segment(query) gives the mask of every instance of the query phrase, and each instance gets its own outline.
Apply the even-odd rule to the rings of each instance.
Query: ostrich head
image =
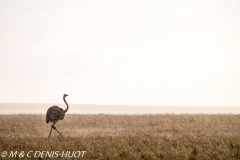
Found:
[[[64,98],[68,96],[69,95],[65,94],[63,96]]]

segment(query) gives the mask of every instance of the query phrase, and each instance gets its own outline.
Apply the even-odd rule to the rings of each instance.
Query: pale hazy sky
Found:
[[[51,103],[62,103],[62,95],[65,93],[69,94],[69,103],[90,104],[112,104],[190,106],[240,106],[240,1],[236,0],[149,0],[84,0],[50,0],[0,0],[0,82],[1,86],[0,95],[0,102]]]

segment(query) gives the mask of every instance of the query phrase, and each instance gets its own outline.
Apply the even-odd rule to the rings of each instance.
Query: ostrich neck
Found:
[[[66,103],[65,96],[63,99],[67,106],[66,110],[64,110],[64,114],[65,113],[67,112],[69,107],[67,101]]]

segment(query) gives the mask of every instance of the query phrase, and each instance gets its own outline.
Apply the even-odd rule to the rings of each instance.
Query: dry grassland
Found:
[[[112,160],[123,159],[133,159],[131,160],[142,159],[152,160],[159,159],[235,159],[240,159],[240,115],[176,115],[172,114],[154,115],[81,115],[66,114],[65,119],[57,123],[56,127],[64,135],[63,139],[56,131],[53,131],[51,139],[47,139],[50,129],[50,124],[47,125],[45,121],[45,115],[27,115],[21,114],[19,115],[0,115],[0,154],[4,151],[10,152],[13,151],[24,151],[25,153],[32,151],[86,151],[84,157],[72,158],[61,158],[64,159],[108,159]],[[61,159],[59,157],[55,158],[51,157],[35,157],[34,159]],[[16,157],[11,159],[30,159],[25,156],[24,158]],[[9,159],[0,156],[0,159]]]

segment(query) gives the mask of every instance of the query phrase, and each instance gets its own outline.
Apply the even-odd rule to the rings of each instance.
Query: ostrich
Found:
[[[61,108],[57,106],[53,106],[48,109],[46,115],[46,123],[52,122],[53,124],[52,123],[51,128],[48,138],[50,138],[52,130],[52,129],[56,130],[62,137],[62,135],[57,129],[55,126],[56,123],[60,120],[64,119],[65,114],[68,110],[69,106],[68,108],[68,103],[66,102],[65,97],[69,96],[66,94],[64,94],[63,97],[63,99],[67,106],[66,110],[64,110]]]

